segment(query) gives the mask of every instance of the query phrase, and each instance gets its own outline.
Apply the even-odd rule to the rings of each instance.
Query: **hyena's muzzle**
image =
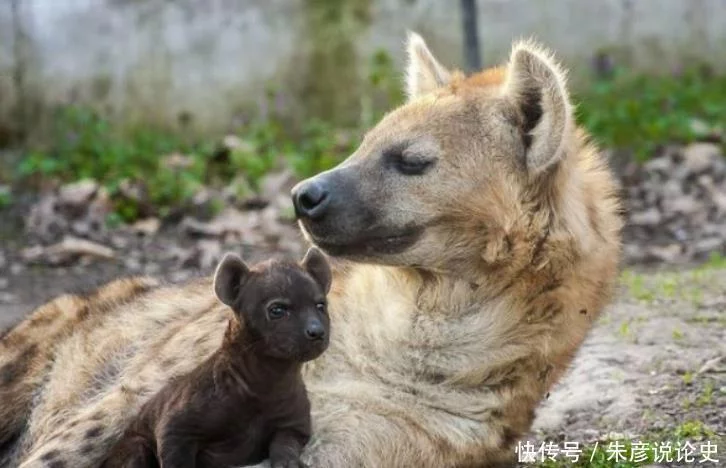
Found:
[[[331,255],[359,259],[369,259],[374,257],[395,255],[404,252],[417,242],[424,230],[424,225],[396,215],[396,194],[392,193],[384,172],[372,161],[359,161],[342,165],[301,182],[292,189],[292,198],[296,215],[303,230],[315,244]]]

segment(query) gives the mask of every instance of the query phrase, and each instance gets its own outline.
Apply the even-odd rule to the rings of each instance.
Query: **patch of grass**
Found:
[[[707,262],[694,269],[683,272],[663,272],[644,274],[629,270],[623,271],[620,278],[621,284],[627,289],[630,296],[639,301],[647,303],[651,303],[657,300],[679,300],[688,302],[697,307],[703,302],[703,288],[712,287],[714,274],[717,270],[721,269],[722,261],[721,256],[715,255]]]
[[[703,129],[723,124],[726,120],[726,76],[713,76],[707,69],[695,68],[682,73],[665,76],[652,76],[634,75],[618,69],[610,79],[597,79],[591,86],[574,96],[578,105],[578,119],[602,145],[611,148],[631,149],[638,160],[644,160],[651,156],[661,144],[672,142],[691,142],[704,137]],[[701,124],[694,125],[695,120]]]
[[[691,420],[683,423],[675,428],[673,435],[679,439],[701,439],[715,436],[715,432],[702,422],[697,420]]]
[[[12,194],[9,187],[4,186],[0,186],[0,210],[7,208],[11,204],[12,200]]]
[[[712,326],[726,327],[726,316],[720,315],[715,316],[711,315],[698,314],[692,317],[685,318],[685,321],[689,323],[707,327]]]
[[[703,302],[704,298],[704,294],[701,288],[692,288],[687,291],[685,295],[687,300],[694,304],[698,308]]]
[[[713,401],[714,386],[712,382],[709,381],[704,384],[704,387],[701,393],[696,400],[696,405],[700,407],[706,406],[710,405]]]
[[[106,226],[110,229],[115,228],[123,224],[124,220],[118,212],[112,212],[107,215],[105,222]]]
[[[149,193],[149,199],[155,206],[164,207],[190,198],[198,188],[204,176],[210,151],[202,146],[178,136],[143,128],[121,132],[113,127],[109,121],[90,109],[76,106],[64,106],[56,111],[52,133],[53,147],[38,146],[27,153],[17,169],[17,177],[26,181],[54,179],[64,182],[85,179],[95,179],[107,187],[112,197],[117,194],[124,180],[143,181]],[[189,165],[180,169],[169,168],[162,164],[163,157],[174,152],[182,152],[189,156]],[[130,201],[125,201],[115,207],[122,220],[133,220],[139,209]]]
[[[186,204],[204,185],[227,185],[239,179],[234,189],[241,198],[256,189],[262,177],[286,164],[292,167],[299,177],[306,177],[332,167],[350,153],[357,142],[351,138],[342,138],[340,133],[324,122],[310,121],[295,134],[287,133],[282,124],[274,120],[253,123],[246,127],[237,144],[220,160],[218,146],[205,142],[189,141],[182,137],[146,129],[129,130],[122,132],[113,128],[111,122],[89,109],[70,106],[59,109],[56,118],[51,147],[37,147],[27,152],[16,171],[16,180],[33,184],[52,179],[64,183],[87,178],[96,180],[108,189],[115,206],[115,216],[109,220],[110,224],[133,221],[139,217],[141,209],[136,200],[121,197],[123,183],[141,184],[148,193],[148,202],[163,216],[172,207]],[[177,155],[182,164],[167,164],[166,156]],[[0,193],[0,208],[11,200]]]
[[[677,278],[673,277],[665,277],[661,283],[660,281],[659,288],[661,293],[664,298],[672,299],[676,297],[679,287]]]
[[[708,260],[701,265],[699,269],[708,271],[714,269],[718,270],[722,269],[726,269],[726,256],[722,255],[717,252],[712,252]]]
[[[655,294],[645,283],[645,276],[639,273],[634,272],[630,270],[625,270],[621,275],[621,281],[628,289],[631,296],[640,301],[647,302],[652,302],[655,298]]]
[[[627,338],[631,336],[632,331],[630,327],[630,321],[626,321],[622,323],[621,324],[618,330],[619,335],[624,338]]]

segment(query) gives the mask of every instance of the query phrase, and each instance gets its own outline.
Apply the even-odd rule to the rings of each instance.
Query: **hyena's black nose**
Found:
[[[309,180],[301,182],[292,189],[292,198],[297,218],[302,218],[319,219],[324,215],[329,201],[329,194],[325,183],[318,178],[314,178]]]
[[[318,320],[312,320],[307,323],[305,331],[306,337],[310,340],[319,340],[325,338],[325,328],[322,323]]]

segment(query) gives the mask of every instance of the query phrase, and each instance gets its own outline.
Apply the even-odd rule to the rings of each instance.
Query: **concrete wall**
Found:
[[[321,0],[0,0],[0,141],[4,130],[40,122],[53,104],[75,101],[90,103],[123,121],[172,126],[188,117],[194,130],[221,132],[262,99],[270,86],[283,90],[286,105],[301,115],[324,112],[331,106],[350,110],[360,105],[356,95],[359,77],[364,76],[369,57],[381,48],[391,54],[397,67],[401,62],[406,28],[419,31],[445,63],[459,65],[463,61],[459,0],[327,0],[332,9],[330,14]],[[484,60],[487,65],[504,60],[513,38],[533,35],[552,46],[577,75],[583,75],[595,51],[608,50],[622,63],[644,69],[667,70],[695,60],[709,60],[717,69],[726,70],[726,0],[479,0],[479,22]]]

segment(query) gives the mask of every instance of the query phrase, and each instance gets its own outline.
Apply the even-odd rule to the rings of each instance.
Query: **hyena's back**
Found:
[[[114,310],[120,305],[146,293],[157,286],[157,281],[150,278],[140,277],[114,281],[87,295],[64,295],[42,305],[14,327],[0,334],[0,422],[0,448],[18,435],[28,418],[34,393],[50,369],[55,350],[71,335],[84,327],[89,320]]]
[[[35,459],[41,467],[53,459],[55,442],[65,454],[63,459],[69,462],[68,446],[78,449],[78,466],[83,466],[102,455],[124,425],[120,420],[134,415],[133,409],[160,387],[167,378],[187,370],[218,346],[224,326],[208,328],[220,330],[219,337],[212,333],[201,342],[186,344],[195,353],[180,363],[158,358],[149,362],[149,354],[137,355],[139,349],[151,351],[157,358],[171,353],[170,348],[182,346],[184,327],[209,325],[210,320],[227,320],[226,312],[208,295],[209,281],[202,281],[185,286],[183,294],[179,287],[160,287],[156,281],[148,278],[133,278],[115,281],[86,296],[62,296],[40,307],[5,335],[0,343],[0,442],[5,457],[12,453],[26,462],[23,466],[34,466]],[[34,446],[43,445],[43,454],[33,453]],[[116,405],[120,411],[112,411]]]

